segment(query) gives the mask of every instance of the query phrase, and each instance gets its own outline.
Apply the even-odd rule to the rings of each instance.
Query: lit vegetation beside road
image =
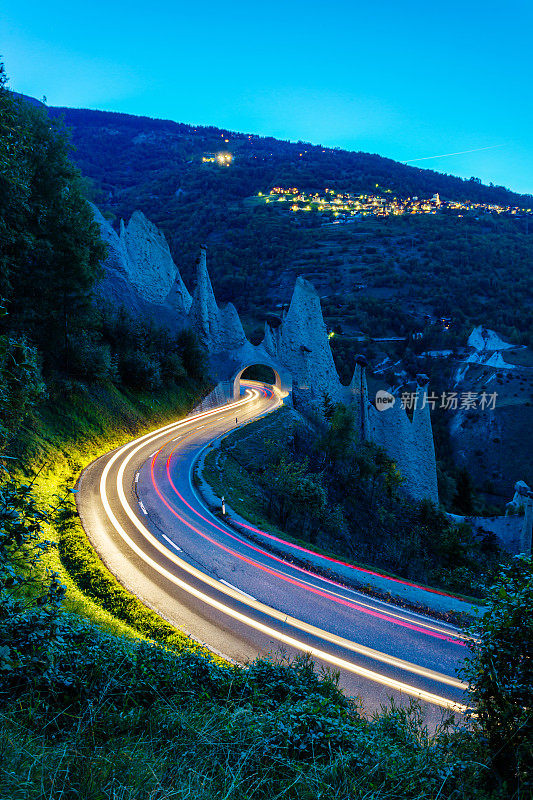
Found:
[[[103,564],[88,540],[77,515],[72,491],[82,469],[98,457],[142,434],[185,415],[189,411],[200,394],[200,387],[194,386],[159,394],[157,400],[149,393],[122,392],[110,385],[82,391],[76,390],[37,409],[19,432],[16,445],[11,444],[10,453],[18,455],[15,464],[31,465],[30,469],[11,468],[18,481],[31,481],[33,494],[42,508],[59,507],[59,512],[44,526],[45,537],[56,545],[45,552],[40,561],[41,568],[58,574],[66,590],[64,601],[65,608],[82,616],[114,633],[146,637],[183,646],[185,637],[144,606],[136,597],[125,590]]]
[[[258,660],[246,668],[221,664],[195,649],[179,647],[164,637],[158,643],[129,629],[109,625],[102,614],[95,624],[75,612],[58,579],[45,569],[52,566],[53,541],[42,550],[43,538],[58,522],[28,490],[4,480],[0,494],[0,796],[16,800],[56,800],[73,795],[92,799],[124,797],[178,798],[188,794],[199,800],[222,796],[232,800],[253,800],[277,797],[320,799],[357,798],[416,800],[505,800],[528,797],[527,770],[531,738],[524,724],[528,711],[513,712],[514,689],[527,683],[527,671],[509,686],[504,663],[497,710],[505,715],[507,734],[520,745],[502,762],[488,745],[501,748],[497,717],[491,711],[492,684],[486,684],[485,650],[480,650],[472,667],[477,695],[483,709],[483,727],[468,728],[447,717],[435,732],[428,731],[416,704],[405,710],[391,705],[370,720],[361,711],[358,701],[347,698],[337,689],[334,676],[317,674],[309,660],[301,659],[291,663]],[[512,587],[504,575],[506,594],[502,605],[499,592],[493,593],[493,616],[484,621],[480,632],[487,650],[498,646],[503,637],[510,659],[528,643],[529,629],[501,626],[502,613],[520,614],[531,600],[531,561],[514,570]]]

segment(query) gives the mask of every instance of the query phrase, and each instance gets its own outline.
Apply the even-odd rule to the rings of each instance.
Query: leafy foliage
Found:
[[[4,451],[6,446],[17,431],[20,424],[32,407],[45,396],[45,387],[41,375],[40,366],[36,349],[30,346],[24,338],[17,338],[13,336],[0,335],[0,453]]]
[[[0,177],[0,235],[2,258],[0,266],[0,289],[6,298],[8,315],[4,320],[4,327],[24,334],[35,344],[39,342],[47,368],[62,366],[68,371],[69,334],[83,329],[92,316],[91,290],[100,272],[99,264],[105,252],[89,206],[84,199],[79,171],[70,161],[67,135],[58,123],[50,120],[45,111],[26,103],[13,100],[5,86],[3,67],[0,76],[0,109],[3,119],[0,129],[0,151],[5,152]]]
[[[470,693],[477,716],[476,721],[487,740],[496,770],[512,797],[530,797],[533,793],[533,777],[531,771],[533,760],[533,566],[531,556],[519,556],[501,570],[488,592],[486,613],[472,630],[472,653],[463,672],[470,685]]]
[[[54,545],[43,538],[43,526],[50,518],[50,513],[40,509],[32,493],[30,485],[20,484],[4,472],[0,484],[0,701],[28,686],[35,678],[50,669],[53,663],[53,645],[63,641],[64,629],[59,614],[64,590],[56,575],[39,569],[42,554]]]

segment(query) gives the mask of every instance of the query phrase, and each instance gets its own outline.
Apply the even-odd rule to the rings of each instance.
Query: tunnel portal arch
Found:
[[[251,367],[258,366],[263,367],[267,367],[272,370],[275,380],[273,384],[282,394],[287,395],[292,391],[292,379],[290,375],[287,371],[276,364],[270,363],[265,359],[261,359],[256,361],[252,361],[241,366],[232,378],[233,386],[233,394],[234,398],[239,398],[241,389],[241,379],[244,372]]]

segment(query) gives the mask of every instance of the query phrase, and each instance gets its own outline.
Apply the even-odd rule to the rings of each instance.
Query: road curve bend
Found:
[[[277,389],[267,384],[245,382],[244,396],[232,403],[179,420],[136,439],[96,460],[83,471],[76,496],[79,514],[86,533],[104,563],[127,589],[169,622],[227,659],[243,664],[259,656],[310,654],[319,665],[339,672],[341,685],[348,694],[361,697],[367,710],[377,710],[392,694],[399,703],[415,697],[425,706],[429,717],[446,708],[459,713],[465,711],[465,685],[455,675],[466,654],[464,636],[454,627],[364,595],[293,564],[240,536],[203,505],[194,488],[193,467],[199,452],[224,434],[278,408],[283,400]]]

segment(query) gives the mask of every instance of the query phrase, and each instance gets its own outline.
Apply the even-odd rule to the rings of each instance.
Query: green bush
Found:
[[[123,384],[134,389],[143,390],[155,390],[162,387],[161,369],[157,358],[139,350],[134,350],[126,353],[120,360],[119,366],[120,374]]]
[[[206,352],[202,349],[196,336],[191,330],[185,329],[178,335],[178,346],[180,355],[184,366],[187,372],[192,378],[199,379],[203,379],[207,370],[207,359]]]
[[[38,354],[35,348],[29,345],[24,337],[20,337],[0,335],[0,453],[15,435],[21,423],[32,407],[46,396],[46,388],[42,378]],[[3,310],[0,304],[0,317]]]
[[[109,379],[116,379],[116,369],[109,345],[96,342],[90,334],[84,331],[69,340],[69,372],[73,377],[91,382],[102,381]]]
[[[53,543],[44,539],[44,526],[51,520],[51,513],[40,509],[30,485],[17,482],[2,468],[0,472],[0,702],[28,685],[34,678],[52,665],[52,647],[63,639],[63,628],[60,617],[64,588],[55,575],[42,568],[42,556],[53,547]]]
[[[167,354],[163,354],[160,359],[162,380],[166,384],[178,383],[187,377],[187,373],[183,364],[180,354],[173,352]]]
[[[508,797],[526,798],[533,795],[533,669],[533,564],[531,556],[516,556],[510,565],[504,567],[488,591],[487,610],[479,622],[472,628],[471,654],[466,663],[464,675],[469,683],[471,696],[476,714],[476,723],[486,740],[490,750],[494,768],[507,787]]]

